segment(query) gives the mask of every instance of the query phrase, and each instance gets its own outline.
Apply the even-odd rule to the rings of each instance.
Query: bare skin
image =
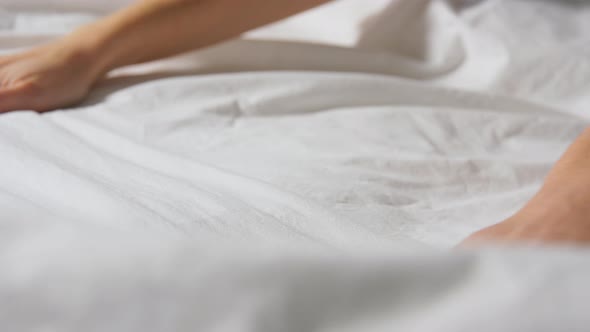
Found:
[[[28,110],[45,111],[67,106],[81,101],[96,82],[111,70],[127,65],[141,63],[171,56],[208,46],[236,37],[243,33],[325,3],[330,0],[143,0],[110,16],[84,27],[61,39],[22,54],[0,57],[0,113],[15,110]]]
[[[63,38],[20,54],[0,57],[0,113],[17,110],[46,111],[71,105],[83,100],[95,83],[111,70],[123,66],[164,58],[224,41],[250,30],[325,3],[330,0],[143,0],[104,19],[83,27]],[[590,244],[590,130],[587,130],[572,146],[551,172],[541,190],[523,209],[507,220],[474,234],[464,241],[461,245],[474,245],[491,242],[504,243],[526,242],[547,243]]]
[[[548,175],[542,188],[523,208],[510,218],[500,223],[475,233],[465,240],[462,245],[471,246],[494,243],[517,244],[585,245],[590,243],[590,127],[572,144]]]

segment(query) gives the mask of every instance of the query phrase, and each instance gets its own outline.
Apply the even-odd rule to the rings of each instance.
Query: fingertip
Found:
[[[0,87],[0,113],[5,113],[7,112],[26,108],[27,98],[25,91],[22,85],[10,87]]]

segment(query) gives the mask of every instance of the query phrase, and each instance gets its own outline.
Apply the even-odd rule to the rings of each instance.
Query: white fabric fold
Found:
[[[0,328],[9,331],[403,331],[585,331],[588,323],[584,302],[588,272],[585,249],[492,249],[472,252],[432,253],[451,247],[471,232],[509,217],[536,192],[549,168],[586,124],[588,19],[590,6],[578,1],[534,1],[342,0],[252,32],[239,39],[198,52],[154,63],[121,69],[102,82],[83,105],[40,115],[26,110],[0,115]],[[0,53],[10,53],[54,38],[125,4],[117,1],[30,1],[3,0],[0,4]]]

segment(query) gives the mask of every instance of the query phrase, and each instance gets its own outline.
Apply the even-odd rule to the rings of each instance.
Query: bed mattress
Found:
[[[587,125],[587,102],[590,85],[590,5],[577,1],[489,0],[477,1],[395,0],[340,0],[208,49],[153,63],[120,69],[105,79],[81,106],[40,114],[25,110],[0,115],[0,326],[7,331],[552,331],[586,331],[589,320],[586,309],[589,252],[582,248],[490,248],[466,251],[450,249],[468,234],[509,217],[538,190],[546,173],[569,144]],[[5,0],[0,4],[0,52],[9,53],[48,41],[122,6],[124,2]]]

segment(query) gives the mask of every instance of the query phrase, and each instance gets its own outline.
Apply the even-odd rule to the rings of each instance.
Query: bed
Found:
[[[209,49],[145,65],[124,68],[111,73],[81,106],[40,114],[25,110],[0,115],[0,326],[7,331],[586,331],[590,322],[585,302],[590,296],[590,253],[584,248],[484,248],[476,250],[450,250],[468,234],[509,217],[538,190],[549,168],[586,125],[590,82],[590,6],[582,1],[488,0],[476,1],[399,0],[340,0]],[[0,7],[0,53],[6,54],[53,39],[124,5],[125,1],[53,0],[2,0]]]

